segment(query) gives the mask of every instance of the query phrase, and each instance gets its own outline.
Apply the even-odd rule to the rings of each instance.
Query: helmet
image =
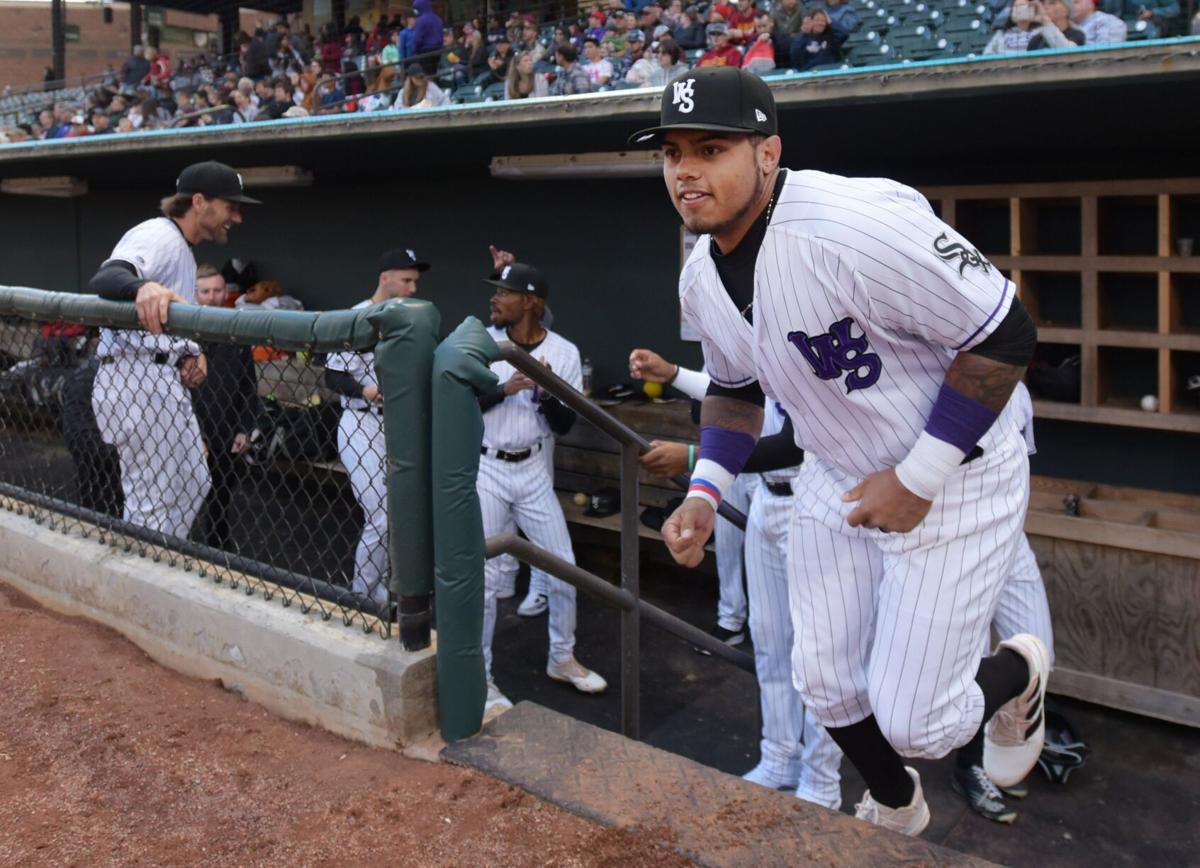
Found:
[[[1049,710],[1045,712],[1045,743],[1037,764],[1052,782],[1065,784],[1072,771],[1083,766],[1090,753],[1090,748],[1079,736],[1066,718],[1059,712]]]

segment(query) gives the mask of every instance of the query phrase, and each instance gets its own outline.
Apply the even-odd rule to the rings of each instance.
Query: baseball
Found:
[[[1158,399],[1154,394],[1148,394],[1141,397],[1140,405],[1142,410],[1148,412],[1157,412],[1159,404]]]
[[[643,385],[643,390],[646,396],[652,399],[661,397],[663,393],[663,388],[661,384],[647,381]]]
[[[583,492],[576,492],[573,497],[573,502],[578,506],[585,506],[589,503],[589,498],[587,494]]]

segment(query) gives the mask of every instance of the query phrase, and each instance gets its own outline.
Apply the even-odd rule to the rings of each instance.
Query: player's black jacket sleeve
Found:
[[[1033,359],[1037,341],[1037,331],[1036,326],[1019,299],[1014,298],[1007,314],[992,333],[983,341],[970,350],[971,353],[1005,364],[1022,367],[1027,366]]]
[[[103,265],[90,280],[87,286],[87,290],[106,300],[119,301],[134,301],[141,286],[150,281],[138,277],[135,267],[129,262],[114,260]]]
[[[539,410],[546,418],[550,428],[556,436],[565,436],[571,429],[576,419],[576,412],[552,397],[547,397],[541,401]]]
[[[326,385],[333,391],[351,398],[363,398],[363,386],[349,374],[343,371],[339,371],[326,368],[324,376]]]
[[[781,432],[759,439],[741,473],[760,473],[794,467],[802,463],[805,452],[795,444],[794,433],[790,417],[786,417]]]
[[[761,409],[765,401],[765,396],[757,381],[738,388],[729,388],[718,385],[715,381],[711,381],[705,395],[707,396],[731,398],[753,404]]]

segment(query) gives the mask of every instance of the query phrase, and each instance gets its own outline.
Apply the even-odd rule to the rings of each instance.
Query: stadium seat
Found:
[[[854,67],[886,64],[894,62],[895,58],[889,44],[869,44],[860,47],[849,53],[848,60]]]
[[[505,92],[506,86],[504,82],[497,82],[490,85],[483,90],[481,96],[483,101],[489,102],[492,101],[503,101],[505,98]]]
[[[455,90],[451,98],[454,103],[473,103],[482,101],[482,87],[474,84],[467,84],[461,86]]]

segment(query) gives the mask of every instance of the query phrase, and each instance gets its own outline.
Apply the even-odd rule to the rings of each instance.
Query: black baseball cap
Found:
[[[530,293],[539,298],[546,299],[548,295],[548,283],[540,271],[534,267],[520,262],[515,262],[488,277],[483,282],[515,292]]]
[[[386,251],[380,258],[378,271],[381,273],[392,270],[413,269],[423,272],[429,270],[431,266],[419,258],[413,249],[403,247]]]
[[[628,139],[630,145],[658,141],[662,133],[674,129],[689,129],[777,135],[777,114],[774,99],[769,86],[760,78],[736,66],[696,68],[683,73],[668,83],[663,92],[660,125],[639,131]]]
[[[220,198],[232,202],[251,204],[261,204],[260,200],[249,197],[244,194],[241,175],[228,165],[215,161],[207,161],[187,166],[181,173],[177,180],[177,194],[188,195],[199,193],[209,198]]]

